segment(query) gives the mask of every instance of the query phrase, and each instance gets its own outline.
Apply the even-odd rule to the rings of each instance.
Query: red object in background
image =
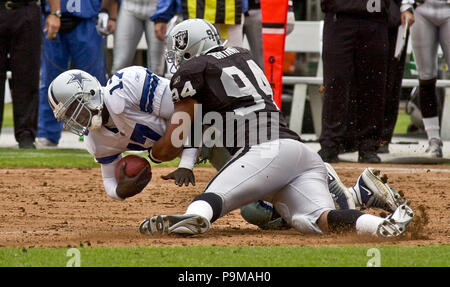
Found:
[[[295,72],[295,68],[297,56],[298,55],[294,52],[286,52],[284,56],[284,62],[283,69],[284,73],[291,74]]]
[[[125,175],[129,177],[133,177],[137,175],[147,166],[149,166],[148,172],[149,171],[150,173],[151,169],[148,160],[140,156],[134,155],[129,155],[124,157],[118,162],[118,163],[116,167],[115,174],[116,180],[118,180],[121,166],[125,164],[126,163],[125,169],[124,171]]]
[[[274,101],[281,110],[282,81],[285,46],[287,13],[288,9],[288,0],[261,0],[262,22],[263,49],[264,53],[264,64],[266,77],[271,85],[274,93]]]

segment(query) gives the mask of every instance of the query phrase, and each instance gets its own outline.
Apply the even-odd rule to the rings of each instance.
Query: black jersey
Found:
[[[211,122],[219,132],[223,145],[233,154],[241,147],[257,144],[279,138],[287,138],[300,140],[299,136],[288,128],[284,118],[273,101],[273,93],[270,85],[263,72],[253,59],[249,51],[242,48],[231,47],[226,49],[220,48],[214,50],[206,55],[202,55],[182,63],[177,71],[172,77],[170,85],[174,103],[186,97],[193,97],[201,106],[203,119],[213,119]],[[221,118],[217,120],[219,114]]]

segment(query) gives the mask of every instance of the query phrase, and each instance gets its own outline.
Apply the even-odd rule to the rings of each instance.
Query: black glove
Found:
[[[118,184],[116,188],[116,192],[119,197],[123,199],[133,196],[141,192],[150,181],[152,176],[152,172],[149,172],[149,167],[147,166],[137,175],[134,177],[129,177],[125,175],[125,169],[126,163],[120,169],[119,175]]]
[[[192,171],[192,170],[185,168],[179,168],[173,172],[169,173],[168,175],[162,176],[160,177],[165,180],[174,179],[176,184],[179,186],[183,185],[188,186],[190,182],[194,187],[195,185],[195,177]]]

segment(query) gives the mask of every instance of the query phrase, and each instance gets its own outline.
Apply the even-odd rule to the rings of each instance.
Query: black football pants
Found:
[[[388,29],[387,22],[378,21],[348,16],[337,16],[328,12],[325,19],[323,38],[323,60],[324,82],[325,87],[322,120],[322,133],[319,139],[322,149],[338,149],[339,145],[344,143],[349,134],[353,134],[358,146],[359,151],[374,151],[378,148],[381,138],[383,122],[388,52]],[[348,114],[351,110],[355,117],[355,121],[350,130],[347,123]],[[352,88],[354,94],[352,98]]]
[[[16,140],[24,133],[28,133],[28,137],[35,138],[37,131],[37,122],[39,98],[39,78],[40,62],[41,40],[42,35],[41,30],[41,18],[39,5],[31,1],[28,5],[12,10],[0,9],[0,129],[3,120],[4,96],[6,73],[8,66],[12,72],[11,88],[12,94],[15,134]],[[8,53],[10,56],[9,60],[7,57]]]

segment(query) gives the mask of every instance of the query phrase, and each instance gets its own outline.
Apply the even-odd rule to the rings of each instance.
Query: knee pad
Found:
[[[260,200],[241,207],[241,216],[249,223],[257,226],[262,229],[286,229],[291,228],[281,216],[280,216],[271,203]]]

